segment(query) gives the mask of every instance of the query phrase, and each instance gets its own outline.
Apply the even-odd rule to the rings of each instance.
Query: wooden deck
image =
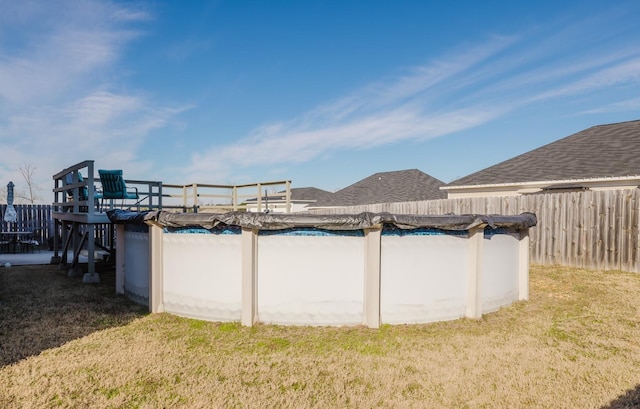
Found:
[[[291,212],[291,182],[287,180],[238,185],[200,184],[196,183],[184,184],[163,184],[163,182],[126,179],[127,187],[137,187],[139,200],[116,200],[112,199],[104,201],[98,199],[101,186],[93,160],[86,160],[68,167],[53,175],[54,185],[53,191],[54,195],[51,212],[54,223],[54,259],[61,260],[61,265],[67,261],[66,253],[70,251],[78,255],[84,249],[88,254],[88,267],[84,277],[87,282],[99,279],[95,273],[95,261],[93,256],[97,246],[110,251],[115,257],[115,231],[105,212],[109,209],[118,208],[135,211],[160,210],[178,212],[213,212],[246,211],[248,207],[247,202],[254,198],[253,208],[260,212],[268,210],[268,201],[262,201],[263,197],[278,192],[280,197],[284,196],[284,212]],[[69,274],[75,274],[78,269],[78,261],[76,256],[70,266]]]

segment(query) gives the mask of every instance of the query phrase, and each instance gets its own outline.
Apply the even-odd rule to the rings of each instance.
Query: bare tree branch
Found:
[[[35,193],[37,187],[34,182],[34,176],[36,168],[32,164],[26,163],[18,169],[23,177],[26,183],[27,187],[26,193],[21,193],[17,196],[26,200],[31,204],[33,204],[40,199]]]

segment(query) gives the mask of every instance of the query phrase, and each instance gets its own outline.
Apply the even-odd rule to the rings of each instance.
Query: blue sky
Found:
[[[594,125],[640,118],[640,1],[469,1],[447,2],[425,1],[116,1],[83,0],[31,1],[0,0],[0,180],[25,186],[17,168],[29,164],[36,167],[35,178],[44,202],[51,201],[52,174],[84,159],[94,159],[98,168],[123,168],[126,178],[181,183],[235,184],[290,179],[295,187],[313,186],[334,192],[376,172],[415,168],[448,182]]]

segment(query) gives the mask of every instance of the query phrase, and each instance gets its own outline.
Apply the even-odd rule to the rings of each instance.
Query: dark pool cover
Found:
[[[209,230],[220,225],[236,226],[260,230],[277,230],[298,227],[312,227],[329,230],[357,230],[382,226],[386,224],[395,226],[402,229],[433,228],[445,230],[467,230],[483,225],[492,228],[505,228],[526,229],[536,225],[537,219],[534,213],[523,213],[519,215],[483,215],[477,214],[455,215],[415,215],[365,212],[357,214],[325,215],[302,213],[269,213],[231,212],[219,214],[207,213],[176,213],[161,211],[144,212],[140,213],[116,209],[106,212],[112,223],[155,224],[164,227],[174,228],[189,227],[201,227]]]

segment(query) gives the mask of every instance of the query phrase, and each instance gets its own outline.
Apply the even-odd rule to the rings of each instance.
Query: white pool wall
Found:
[[[149,298],[150,260],[149,239],[149,232],[129,231],[123,228],[118,230],[124,234],[125,248],[125,259],[126,273],[123,274],[124,280],[124,293],[131,299],[136,302],[148,306]]]
[[[290,235],[258,235],[258,320],[265,323],[305,325],[357,325],[363,323],[364,289],[364,249],[362,237],[333,235],[327,236],[292,236]]]
[[[259,322],[287,325],[348,325],[413,324],[479,316],[528,297],[528,230],[501,231],[497,234],[484,234],[482,229],[472,238],[468,232],[421,235],[406,234],[400,235],[386,234],[379,229],[365,230],[365,234],[356,235],[337,232],[316,236],[301,236],[273,233],[263,235],[256,230],[242,228],[242,234],[195,234],[187,232],[169,232],[157,226],[149,226],[149,233],[124,232],[124,263],[117,272],[124,284],[124,293],[137,302],[146,303],[153,312],[164,311],[178,315],[212,321],[241,321],[245,326]]]
[[[497,310],[501,307],[512,303],[518,300],[519,282],[518,274],[514,273],[518,271],[519,259],[519,237],[517,233],[490,234],[486,234],[483,243],[482,274],[480,292],[482,296],[481,309],[482,313],[489,313]]]
[[[163,299],[165,311],[178,315],[214,321],[240,321],[242,305],[241,294],[241,272],[242,253],[240,235],[189,234],[165,234],[163,238]]]
[[[469,266],[468,247],[468,238],[451,235],[441,235],[421,236],[417,235],[389,236],[383,234],[381,241],[381,322],[392,324],[421,323],[453,319],[465,316],[467,292],[467,278]]]

